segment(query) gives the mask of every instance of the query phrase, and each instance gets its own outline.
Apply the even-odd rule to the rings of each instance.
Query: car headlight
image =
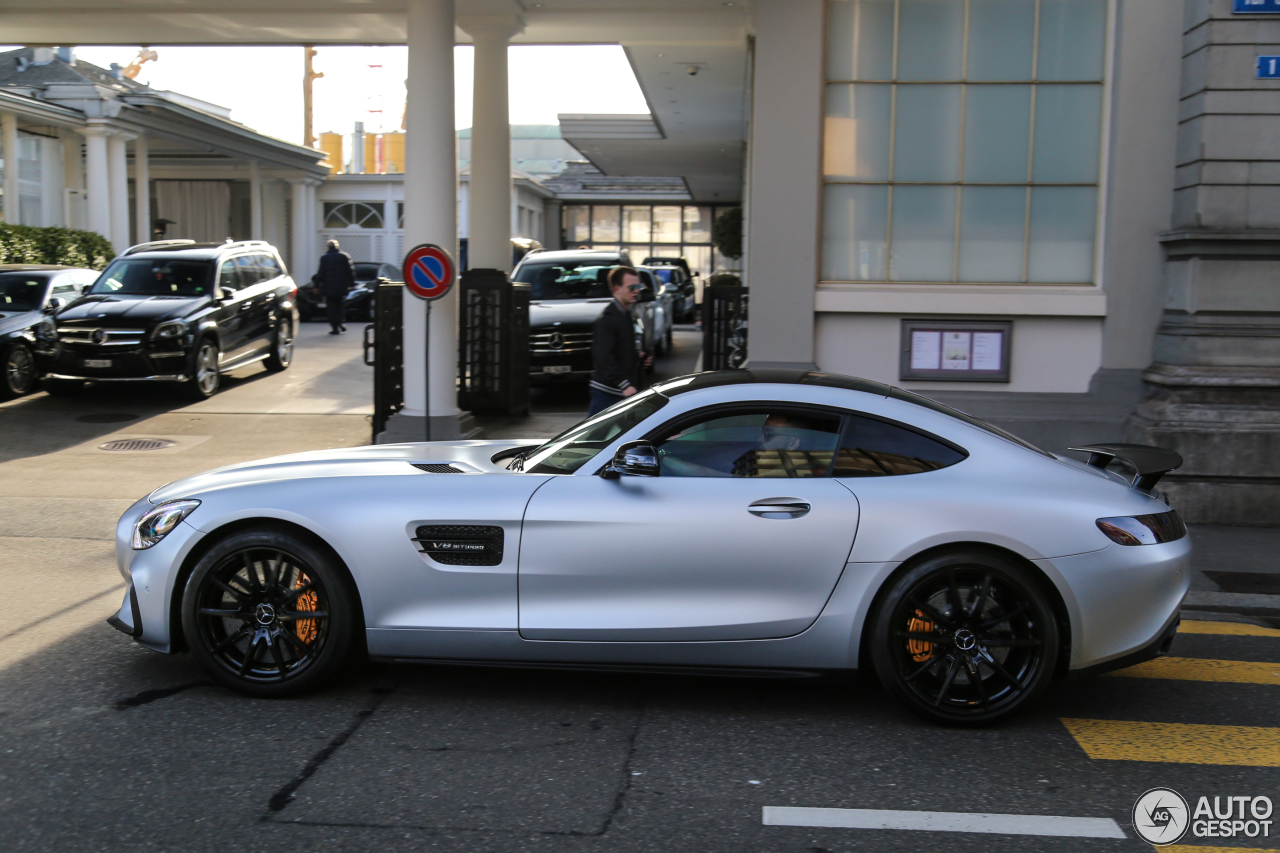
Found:
[[[132,538],[132,549],[137,550],[145,550],[157,544],[183,520],[201,504],[199,500],[186,499],[165,502],[155,507],[140,518],[134,527]]]
[[[168,339],[177,338],[183,336],[187,330],[187,325],[185,321],[179,320],[174,320],[163,323],[156,327],[152,334],[153,339]]]
[[[57,336],[56,325],[51,318],[44,318],[38,325],[36,331],[37,337],[43,340],[52,341],[57,341]]]
[[[1116,544],[1130,546],[1165,543],[1183,538],[1186,534],[1186,527],[1175,510],[1170,512],[1132,517],[1113,517],[1097,519],[1096,526]]]

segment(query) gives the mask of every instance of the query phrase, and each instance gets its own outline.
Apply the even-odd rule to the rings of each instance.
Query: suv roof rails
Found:
[[[120,254],[124,256],[141,252],[167,249],[181,247],[190,247],[196,245],[196,241],[189,239],[173,239],[169,240],[153,241],[134,245],[127,248]]]
[[[234,241],[229,239],[219,246],[220,248],[235,247],[264,246],[270,248],[271,244],[266,241],[258,240],[248,240]]]

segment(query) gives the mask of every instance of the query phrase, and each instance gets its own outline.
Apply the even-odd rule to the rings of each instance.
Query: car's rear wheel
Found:
[[[1025,568],[997,555],[976,552],[946,554],[927,559],[896,579],[878,606],[873,619],[870,652],[876,673],[886,689],[915,713],[934,722],[959,726],[986,726],[1011,716],[1037,697],[1050,681],[1058,658],[1059,638],[1054,612],[1044,590]]]
[[[21,343],[14,343],[5,355],[3,383],[0,387],[0,392],[6,397],[19,397],[30,393],[37,380],[37,373],[34,359],[29,348]]]
[[[279,372],[285,370],[291,364],[295,341],[293,323],[287,318],[281,318],[278,323],[272,351],[264,363],[265,368],[271,372]]]
[[[206,399],[214,395],[220,386],[219,357],[219,349],[217,343],[211,338],[205,337],[198,343],[193,357],[190,375],[184,386],[188,396],[198,400]]]
[[[355,618],[348,576],[331,552],[286,531],[265,528],[240,531],[219,542],[200,560],[187,582],[182,599],[182,629],[189,648],[203,669],[218,682],[245,694],[262,697],[284,697],[315,688],[328,680],[342,663],[352,645]]]

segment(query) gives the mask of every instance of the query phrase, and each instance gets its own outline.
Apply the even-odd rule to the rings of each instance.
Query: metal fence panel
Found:
[[[404,407],[403,355],[403,283],[380,282],[374,292],[374,322],[364,327],[364,362],[374,368],[374,412],[372,420],[373,442],[385,430],[388,419]]]
[[[749,300],[746,287],[718,285],[704,288],[702,308],[703,340],[703,371],[742,368],[747,359],[748,304]]]

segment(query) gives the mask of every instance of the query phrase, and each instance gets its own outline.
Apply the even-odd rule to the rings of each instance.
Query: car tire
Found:
[[[877,675],[887,691],[920,717],[944,725],[971,727],[991,725],[1014,715],[1041,694],[1053,676],[1059,654],[1059,632],[1053,608],[1040,581],[1016,561],[994,554],[965,551],[939,555],[926,559],[892,580],[873,613],[869,636],[870,656]]]
[[[218,364],[220,353],[216,341],[211,337],[205,337],[199,340],[193,353],[188,378],[184,384],[186,395],[195,400],[207,399],[217,393],[220,386],[220,375]]]
[[[66,397],[79,395],[83,390],[85,383],[80,380],[56,379],[45,378],[41,380],[41,389],[53,396]]]
[[[668,325],[664,338],[663,351],[663,356],[668,356],[672,354],[674,348],[673,335],[674,333],[672,325]]]
[[[267,527],[238,530],[217,543],[197,563],[184,587],[181,608],[183,636],[196,661],[216,682],[249,696],[275,698],[297,695],[320,686],[330,679],[351,651],[356,631],[355,596],[349,574],[333,552],[315,542],[286,530]]]
[[[0,396],[7,398],[14,398],[26,395],[35,387],[38,377],[35,361],[30,349],[24,343],[14,342],[5,354],[3,366],[3,381],[0,381]]]
[[[264,361],[265,368],[270,372],[280,372],[288,368],[291,364],[295,343],[295,337],[293,323],[289,318],[281,318],[277,324],[270,355]]]

